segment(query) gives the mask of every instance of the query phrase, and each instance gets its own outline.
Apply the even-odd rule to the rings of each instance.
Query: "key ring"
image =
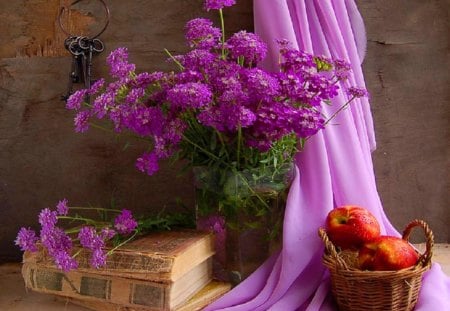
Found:
[[[69,45],[75,40],[78,38],[74,36],[69,36],[71,37],[67,37],[64,41],[64,45],[65,49],[69,50],[67,49],[69,49]]]
[[[68,44],[68,49],[71,54],[75,56],[78,56],[84,54],[84,52],[79,43],[80,42],[79,38],[78,40],[75,40],[71,41],[69,45]],[[84,38],[82,37],[77,37],[80,38]]]
[[[110,17],[110,13],[109,9],[104,1],[105,0],[99,0],[102,4],[104,8],[106,17],[106,22],[103,28],[101,29],[99,33],[94,36],[91,37],[91,39],[94,39],[100,36],[106,29],[109,23]],[[63,6],[60,10],[58,17],[58,23],[62,31],[69,37],[77,37],[66,30],[63,25],[62,22],[61,18],[63,14],[66,9],[67,8]],[[83,0],[75,0],[75,1],[71,3],[67,10],[74,5],[82,1]]]
[[[77,42],[79,47],[84,50],[89,50],[90,43],[88,42],[90,41],[88,37],[82,36],[78,38]]]
[[[104,46],[103,42],[99,39],[95,38],[96,39],[90,39],[87,37],[79,37],[79,40],[78,38],[77,42],[80,48],[84,50],[89,50],[92,46],[92,51],[98,53],[102,52],[104,50]]]
[[[96,38],[95,37],[92,41],[92,45],[94,53],[95,52],[100,53],[104,51],[104,43],[100,40]]]

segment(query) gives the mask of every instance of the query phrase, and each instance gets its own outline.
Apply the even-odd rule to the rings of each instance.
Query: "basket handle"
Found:
[[[319,235],[325,245],[326,253],[334,257],[337,257],[337,252],[336,248],[331,241],[330,241],[326,232],[325,229],[321,228],[319,228]]]
[[[341,268],[348,269],[348,267],[347,263],[343,260],[341,256],[338,255],[338,252],[335,246],[329,239],[325,229],[320,227],[318,232],[320,237],[325,245],[325,252],[333,258],[334,258]]]
[[[407,225],[403,232],[402,239],[408,241],[411,233],[412,229],[416,227],[421,227],[424,231],[426,239],[426,249],[424,253],[420,257],[419,262],[421,262],[424,267],[431,265],[431,259],[433,254],[432,249],[434,245],[434,235],[429,226],[425,221],[421,220],[415,219]]]

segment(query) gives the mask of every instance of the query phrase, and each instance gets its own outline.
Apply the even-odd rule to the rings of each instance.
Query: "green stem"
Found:
[[[217,136],[218,137],[222,147],[223,148],[221,149],[225,151],[225,155],[228,160],[229,160],[229,153],[228,153],[224,139],[221,133],[216,129],[215,128],[215,132]]]
[[[72,254],[72,258],[76,258],[82,251],[82,249],[79,249],[73,256]]]
[[[240,155],[242,139],[242,129],[240,124],[238,128],[237,146],[237,160],[236,158],[237,163],[237,167],[239,170],[240,166]]]
[[[178,66],[180,70],[184,70],[184,66],[171,54],[166,48],[164,50],[168,55]]]
[[[79,232],[81,228],[80,227],[76,227],[71,229],[65,230],[65,233],[70,234],[74,233],[78,233]]]
[[[349,106],[349,105],[356,97],[354,96],[344,104],[337,110],[333,113],[333,115],[324,122],[324,127],[332,120],[343,110]],[[306,141],[307,141],[313,136],[309,136],[304,139],[303,144],[304,145]]]
[[[89,121],[89,125],[94,128],[110,133],[113,133],[113,130],[109,128],[102,126],[96,123],[90,122]],[[121,133],[121,135],[131,138],[136,139],[143,140],[147,142],[149,141],[149,140],[143,137],[136,135],[129,134],[125,133]]]
[[[126,240],[122,242],[113,248],[109,251],[108,250],[107,256],[111,255],[112,253],[120,247],[127,243],[133,239],[135,238],[138,233],[138,232],[136,229],[131,237],[130,237]]]
[[[337,110],[334,112],[332,116],[325,121],[324,126],[325,126],[333,119],[344,109],[349,106],[349,105],[356,97],[354,96]]]
[[[221,24],[222,36],[221,40],[222,46],[222,59],[225,59],[225,26],[223,13],[222,9],[219,9],[220,22]]]
[[[259,201],[261,201],[266,208],[269,208],[269,206],[262,198],[258,193],[253,190],[253,189],[248,183],[246,179],[241,173],[237,172],[235,172],[241,179],[245,185],[255,197],[257,197]]]
[[[103,131],[105,131],[111,133],[112,131],[111,129],[104,127],[95,123],[90,122],[89,125],[94,128],[99,129]]]
[[[244,66],[244,60],[245,62],[244,56],[239,56],[237,60],[238,64],[242,67]],[[250,63],[249,68],[251,68],[251,64]]]
[[[194,146],[195,147],[199,149],[204,153],[210,157],[216,160],[217,161],[224,163],[226,165],[231,167],[231,166],[227,164],[224,160],[211,153],[207,150],[202,147],[191,140],[185,135],[183,135],[183,139],[187,142]]]
[[[60,219],[71,220],[82,221],[86,223],[92,224],[96,224],[97,222],[97,221],[90,219],[82,217],[78,217],[64,216],[57,216],[59,220]]]
[[[123,211],[116,209],[103,208],[95,207],[69,207],[69,209],[80,210],[91,210],[104,211],[108,211],[120,213]]]
[[[197,148],[212,158],[222,163],[229,168],[233,169],[233,166],[226,162],[222,159],[216,156],[200,146],[189,139],[184,135],[183,134],[183,139]],[[242,180],[244,184],[245,184],[252,194],[256,196],[267,208],[269,207],[265,201],[256,193],[248,183],[244,176],[238,172],[236,170],[235,172]]]
[[[300,146],[300,150],[302,150],[304,148],[306,141],[308,138],[301,138],[299,141]]]

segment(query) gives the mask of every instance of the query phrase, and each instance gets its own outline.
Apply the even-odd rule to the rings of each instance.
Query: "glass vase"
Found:
[[[263,171],[257,168],[241,170],[205,167],[194,167],[194,182],[196,193],[197,228],[201,230],[209,230],[215,233],[215,244],[216,252],[213,269],[215,278],[235,285],[247,277],[261,265],[280,244],[281,238],[284,209],[287,193],[292,180],[293,165],[289,164],[269,170],[265,167]]]

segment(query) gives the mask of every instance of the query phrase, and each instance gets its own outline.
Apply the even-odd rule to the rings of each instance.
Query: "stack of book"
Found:
[[[228,284],[212,281],[212,257],[214,253],[213,234],[199,231],[184,230],[153,233],[129,243],[118,249],[108,257],[106,267],[99,269],[89,268],[89,254],[82,250],[77,257],[79,264],[78,269],[65,273],[55,267],[51,258],[42,250],[35,253],[25,252],[22,273],[26,287],[38,292],[52,294],[63,297],[76,303],[95,310],[150,310],[154,311],[165,310],[170,311],[199,310],[225,293],[231,288]]]

